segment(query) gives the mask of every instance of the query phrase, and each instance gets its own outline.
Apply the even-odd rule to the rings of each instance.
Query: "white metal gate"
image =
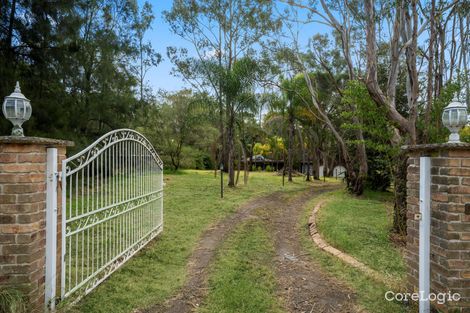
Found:
[[[61,178],[62,194],[62,217],[60,294],[62,299],[76,293],[80,296],[87,294],[130,258],[146,244],[161,232],[163,227],[163,163],[148,140],[138,132],[126,128],[107,133],[81,152],[63,161]]]

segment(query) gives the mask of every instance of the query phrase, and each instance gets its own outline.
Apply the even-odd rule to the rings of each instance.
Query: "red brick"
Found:
[[[460,234],[461,238],[460,239],[464,241],[470,241],[470,233],[462,233]]]
[[[18,244],[28,244],[34,242],[38,237],[38,232],[33,232],[35,233],[20,234],[16,234],[15,237],[15,242]]]
[[[1,276],[5,279],[5,283],[11,285],[16,285],[24,283],[29,283],[30,281],[28,276],[23,274],[11,274],[7,275],[3,275]],[[0,280],[2,280],[1,277]]]
[[[17,161],[17,154],[13,153],[0,153],[0,163],[16,163]]]
[[[25,263],[29,263],[33,262],[38,259],[42,257],[44,257],[43,251],[39,250],[37,250],[30,254],[21,255],[17,255],[17,262],[20,264]]]
[[[0,183],[26,183],[43,182],[46,180],[45,175],[46,174],[42,173],[38,174],[34,173],[12,174],[0,173]]]
[[[30,204],[32,203],[10,204],[2,204],[1,209],[3,213],[33,213],[44,209],[45,205],[44,203],[38,202],[40,203],[36,203]]]
[[[45,200],[46,194],[42,192],[38,193],[26,194],[21,194],[17,195],[17,203],[31,203],[44,202]]]
[[[7,184],[3,185],[3,193],[6,194],[19,194],[30,193],[45,192],[46,187],[45,183],[37,183],[33,184]]]
[[[2,253],[9,255],[28,254],[34,251],[34,247],[32,245],[18,244],[11,244],[7,245],[4,245],[2,249]]]
[[[18,155],[18,163],[46,163],[46,154],[44,153],[34,153],[32,154],[22,154]]]
[[[432,166],[445,167],[460,167],[461,161],[460,159],[450,158],[443,158],[435,157],[437,158],[432,158],[431,161]]]
[[[448,200],[448,196],[447,194],[437,193],[433,193],[431,196],[431,197],[433,201],[442,202],[448,202],[449,198]]]
[[[16,217],[16,222],[19,224],[28,224],[43,220],[45,217],[45,213],[44,211],[42,212],[30,214],[21,214]]]
[[[16,262],[16,256],[6,255],[0,255],[0,263],[3,264],[12,264]]]
[[[46,170],[46,164],[21,164],[16,163],[12,164],[0,164],[0,172],[9,173],[44,173]]]
[[[440,168],[439,173],[440,175],[457,176],[463,176],[467,177],[470,176],[470,168],[466,168],[460,167],[462,168]]]
[[[41,153],[45,153],[46,151],[46,146],[42,145],[21,144],[0,144],[0,153],[9,153],[13,152],[22,153],[30,153],[34,152]]]
[[[8,244],[8,243],[12,244],[16,242],[15,239],[15,235],[13,234],[0,234],[0,243],[4,244]],[[1,261],[0,263],[1,265]]]
[[[454,194],[470,194],[470,186],[453,186],[449,187],[449,193]]]
[[[16,218],[16,216],[11,214],[8,215],[0,214],[0,224],[13,224],[15,222]]]
[[[16,195],[0,195],[0,204],[15,204],[16,202]]]
[[[28,272],[29,266],[27,265],[18,265],[14,264],[16,265],[3,265],[1,268],[2,274],[23,274]]]
[[[449,151],[448,152],[448,156],[451,157],[461,157],[465,158],[466,157],[470,157],[470,150],[451,150]]]
[[[37,223],[28,224],[20,225],[0,225],[0,233],[9,234],[29,233],[40,230],[41,223],[37,222]]]

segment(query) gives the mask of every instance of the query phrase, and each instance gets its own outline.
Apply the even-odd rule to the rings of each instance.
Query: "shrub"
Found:
[[[15,289],[10,289],[4,288],[0,290],[0,313],[27,313],[27,306],[25,296],[19,291]]]
[[[265,169],[265,171],[270,172],[272,172],[272,167],[269,165],[267,165]]]
[[[470,126],[465,126],[460,132],[461,139],[463,142],[470,143]]]

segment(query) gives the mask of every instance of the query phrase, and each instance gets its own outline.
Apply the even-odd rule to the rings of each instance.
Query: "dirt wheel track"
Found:
[[[278,282],[278,291],[288,311],[292,313],[310,312],[321,313],[337,313],[356,312],[354,304],[354,296],[351,290],[331,277],[322,272],[318,265],[314,263],[301,247],[298,223],[302,216],[305,203],[323,191],[310,190],[288,201],[282,201],[277,210],[273,210],[268,221],[269,228],[274,236],[276,251],[275,265]]]
[[[313,197],[331,189],[313,187],[290,200],[281,192],[277,192],[248,201],[235,213],[204,232],[188,263],[186,282],[176,296],[163,303],[139,312],[148,313],[186,313],[193,312],[201,303],[208,292],[208,277],[210,266],[216,255],[217,250],[234,228],[241,223],[251,217],[261,217],[267,225],[274,239],[276,250],[275,262],[278,285],[278,294],[282,299],[287,311],[294,313],[324,313],[335,312],[340,313],[355,312],[351,292],[333,279],[324,274],[305,254],[301,248],[297,224],[302,214],[305,203]]]
[[[204,232],[196,248],[188,261],[188,265],[186,281],[184,285],[178,294],[163,304],[152,307],[141,312],[148,313],[185,313],[193,311],[202,301],[207,293],[208,283],[207,279],[209,267],[215,256],[217,249],[223,242],[229,233],[239,224],[250,217],[253,212],[260,208],[269,207],[274,202],[281,198],[281,193],[277,192],[272,194],[253,199],[244,204],[235,214],[227,217],[217,224]]]

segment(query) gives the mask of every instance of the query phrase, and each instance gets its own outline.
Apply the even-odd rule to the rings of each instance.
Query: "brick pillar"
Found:
[[[59,160],[64,159],[67,146],[72,146],[73,142],[33,137],[0,137],[0,288],[9,287],[21,290],[29,298],[29,312],[44,312],[45,252],[46,166],[46,154],[47,148],[52,147],[58,148]]]
[[[414,221],[414,214],[419,212],[419,156],[431,156],[431,293],[458,293],[462,296],[459,302],[448,302],[442,306],[436,303],[432,304],[444,312],[451,312],[470,313],[470,144],[451,144],[447,143],[404,147],[409,153],[407,183],[407,232],[407,260],[409,289],[415,293],[418,289],[419,221]]]

